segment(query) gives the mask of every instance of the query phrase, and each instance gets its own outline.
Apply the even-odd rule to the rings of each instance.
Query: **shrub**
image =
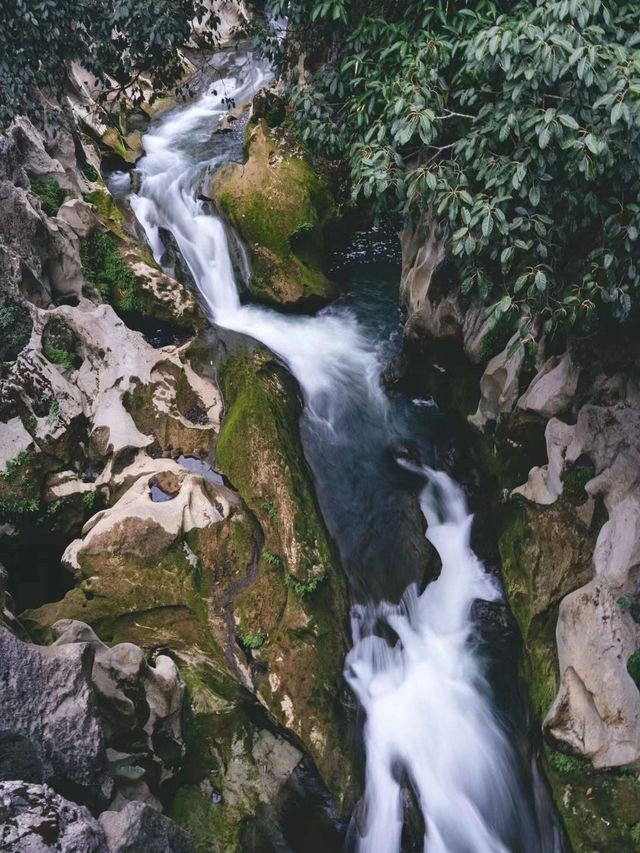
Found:
[[[33,176],[30,180],[31,189],[41,200],[43,209],[47,215],[52,217],[56,215],[65,198],[65,192],[54,179],[44,180]]]
[[[32,321],[28,310],[17,303],[9,303],[0,309],[0,361],[13,361],[27,344],[31,335],[32,327]]]
[[[244,633],[239,636],[240,642],[245,649],[255,650],[263,646],[265,642],[265,635],[261,632],[256,633]]]
[[[96,231],[83,240],[81,246],[81,256],[84,276],[89,283],[93,284],[101,295],[113,304],[125,311],[132,311],[136,309],[137,303],[135,292],[135,277],[131,269],[127,266],[120,253],[117,241],[112,235]]]

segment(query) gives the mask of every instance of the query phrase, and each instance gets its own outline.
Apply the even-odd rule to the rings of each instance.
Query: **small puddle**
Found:
[[[150,483],[150,497],[152,502],[165,502],[173,499],[176,495],[165,491],[159,486],[155,483]]]
[[[206,480],[217,485],[224,485],[224,479],[219,473],[215,471],[209,463],[198,458],[181,455],[177,460],[182,466]]]

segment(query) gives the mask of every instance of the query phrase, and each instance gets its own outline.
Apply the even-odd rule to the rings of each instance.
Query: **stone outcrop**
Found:
[[[144,850],[150,853],[190,853],[192,847],[187,835],[172,821],[150,806],[137,802],[131,802],[119,811],[105,811],[100,816],[99,821],[105,835],[108,848],[111,853],[137,853]]]
[[[103,829],[86,808],[68,800],[57,794],[48,786],[17,781],[0,781],[0,848],[7,853],[77,853],[108,853],[111,849],[107,844]]]
[[[333,212],[333,201],[326,182],[311,167],[306,153],[297,141],[281,128],[270,128],[261,120],[249,126],[247,133],[247,163],[227,163],[214,174],[209,192],[211,197],[237,230],[249,249],[252,262],[252,273],[249,283],[250,294],[257,300],[291,309],[304,310],[316,308],[330,301],[338,292],[322,271],[323,228]]]
[[[149,801],[158,809],[159,803],[154,794],[174,773],[184,750],[181,729],[183,686],[174,663],[166,656],[159,656],[152,667],[147,664],[142,650],[130,644],[120,644],[110,648],[103,644],[85,623],[64,621],[53,625],[54,645],[47,647],[24,644],[5,629],[0,629],[1,658],[0,671],[1,686],[0,707],[5,748],[2,772],[5,779],[20,778],[50,784],[57,790],[98,808],[108,805],[119,808],[131,799]],[[169,764],[157,754],[155,745],[161,742],[177,756]],[[28,774],[23,766],[13,767],[9,756],[23,761],[26,753],[32,756]],[[23,744],[22,757],[19,751],[7,752],[10,736]],[[132,752],[122,751],[128,741],[132,746]]]

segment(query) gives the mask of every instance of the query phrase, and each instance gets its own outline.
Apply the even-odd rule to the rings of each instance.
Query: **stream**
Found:
[[[471,519],[463,490],[446,473],[436,470],[432,434],[437,413],[431,401],[383,389],[382,374],[399,345],[402,319],[398,307],[398,265],[384,253],[366,251],[347,259],[343,276],[349,285],[346,294],[316,316],[293,316],[240,301],[225,224],[210,212],[199,191],[214,169],[226,160],[239,156],[236,139],[211,135],[227,109],[226,96],[243,105],[270,79],[269,70],[238,52],[220,60],[220,76],[197,101],[162,116],[143,138],[145,155],[137,165],[141,175],[139,191],[128,198],[158,263],[165,253],[162,232],[170,231],[195,281],[212,324],[259,340],[283,361],[299,383],[304,401],[301,435],[326,523],[339,549],[351,589],[352,644],[343,671],[362,709],[366,790],[345,844],[361,853],[394,853],[403,849],[403,804],[409,789],[421,819],[416,848],[432,853],[552,853],[563,850],[555,819],[525,743],[515,743],[509,723],[497,709],[484,658],[478,651],[472,611],[475,600],[500,601],[502,589],[470,548]],[[438,553],[443,567],[437,580],[425,585],[425,519],[428,540]]]

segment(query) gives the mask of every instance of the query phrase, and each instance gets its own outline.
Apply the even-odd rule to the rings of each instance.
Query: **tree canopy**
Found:
[[[310,147],[326,156],[345,158],[349,164],[354,198],[370,199],[379,211],[399,210],[410,223],[431,217],[450,256],[462,293],[479,295],[498,315],[511,310],[525,333],[535,329],[549,333],[559,325],[588,330],[597,315],[628,320],[640,293],[639,223],[640,201],[640,3],[609,0],[531,0],[527,2],[421,0],[276,0],[271,11],[289,19],[287,38],[267,40],[267,49],[289,82],[294,109],[291,119]],[[300,54],[316,72],[299,78]]]
[[[2,0],[0,11],[0,126],[8,124],[16,115],[25,114],[37,117],[42,111],[42,92],[57,96],[64,89],[69,62],[78,61],[116,96],[129,87],[129,94],[135,99],[142,98],[142,88],[135,82],[143,75],[149,79],[154,90],[163,91],[176,84],[183,72],[178,50],[188,43],[193,34],[194,21],[204,20],[210,11],[203,0],[112,0],[106,3],[95,0]],[[214,15],[206,18],[212,32],[219,21]]]

